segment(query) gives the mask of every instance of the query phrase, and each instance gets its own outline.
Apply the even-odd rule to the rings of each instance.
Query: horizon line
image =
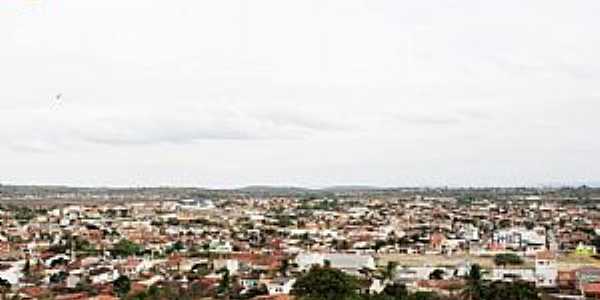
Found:
[[[393,185],[395,186],[385,185],[353,184],[345,184],[321,186],[294,185],[260,184],[236,185],[225,187],[194,185],[104,185],[54,184],[40,184],[0,182],[0,187],[36,187],[40,188],[44,187],[57,188],[84,189],[192,189],[215,190],[228,190],[232,191],[253,188],[292,189],[299,189],[319,191],[331,189],[348,189],[371,190],[417,189],[517,189],[542,189],[579,188],[583,187],[592,188],[600,188],[600,185],[596,183],[564,183],[528,185],[507,185],[503,184],[493,185]]]

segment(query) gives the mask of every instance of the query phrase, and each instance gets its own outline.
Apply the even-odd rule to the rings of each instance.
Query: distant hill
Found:
[[[390,188],[385,188],[372,186],[352,185],[344,185],[334,186],[322,188],[308,188],[292,186],[279,186],[258,185],[254,186],[247,186],[236,190],[243,192],[268,192],[270,193],[275,192],[288,193],[317,192],[348,192],[367,191],[386,190]]]
[[[252,186],[248,186],[241,188],[235,190],[240,192],[251,193],[270,193],[268,194],[275,193],[301,193],[310,192],[315,191],[307,188],[296,187],[290,186],[279,186],[256,185]]]
[[[342,185],[338,186],[334,186],[328,187],[322,189],[323,191],[336,192],[349,192],[364,191],[385,190],[390,189],[388,188],[378,187],[374,186],[350,185]]]
[[[340,185],[317,189],[292,186],[253,185],[234,189],[212,189],[189,187],[119,187],[115,188],[105,187],[34,186],[24,185],[0,185],[0,200],[42,200],[57,199],[66,201],[114,199],[124,201],[145,199],[152,200],[171,200],[203,198],[276,197],[295,197],[299,199],[325,197],[338,197],[342,198],[363,197],[370,195],[381,197],[388,197],[405,198],[417,195],[428,197],[442,197],[496,199],[508,199],[530,195],[544,195],[553,199],[583,199],[600,200],[600,188],[597,182],[586,182],[587,188],[583,188],[583,184],[554,187],[506,187],[452,188],[400,187],[394,188],[363,185]]]

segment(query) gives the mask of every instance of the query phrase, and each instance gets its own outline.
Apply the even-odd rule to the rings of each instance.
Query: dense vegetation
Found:
[[[523,261],[521,257],[513,253],[500,253],[502,254],[497,254],[494,258],[494,263],[499,266],[514,265],[519,265],[523,264]]]
[[[482,280],[480,265],[474,265],[466,277],[464,286],[458,293],[445,296],[431,292],[411,292],[402,284],[389,284],[380,294],[361,293],[359,280],[338,270],[326,267],[315,267],[303,276],[299,278],[291,292],[301,300],[454,300],[539,300],[538,292],[531,284],[523,282],[508,283],[504,282],[486,282]],[[432,277],[438,277],[443,274],[437,274]]]
[[[126,239],[123,239],[114,245],[113,249],[110,250],[111,254],[115,257],[125,257],[137,255],[141,254],[144,250],[142,246],[135,243]]]

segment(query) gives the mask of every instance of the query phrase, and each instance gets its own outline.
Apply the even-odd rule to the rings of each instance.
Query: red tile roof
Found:
[[[70,294],[64,294],[54,297],[54,299],[59,300],[72,300],[89,299],[88,294],[86,293],[72,293]]]
[[[95,297],[89,298],[91,300],[118,300],[118,298],[114,296],[110,295],[100,295]]]
[[[47,293],[49,291],[48,290],[43,288],[37,287],[25,287],[20,290],[20,292],[34,298],[38,298]]]
[[[591,283],[587,284],[583,284],[582,287],[583,292],[587,295],[591,294],[600,295],[600,283]]]
[[[541,260],[552,260],[556,257],[554,253],[549,251],[544,251],[536,254],[536,259]]]

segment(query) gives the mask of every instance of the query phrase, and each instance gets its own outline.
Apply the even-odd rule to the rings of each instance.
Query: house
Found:
[[[580,286],[582,284],[591,283],[595,283],[600,282],[600,268],[592,267],[585,267],[575,270],[576,284]]]
[[[495,281],[500,281],[509,282],[520,281],[535,282],[535,275],[533,269],[515,269],[495,268],[490,273],[485,275],[484,278],[488,280]]]
[[[596,299],[600,298],[600,283],[586,283],[581,285],[581,291],[584,297],[588,299]]]
[[[0,265],[0,278],[2,278],[6,280],[12,285],[17,285],[17,287],[20,280],[23,276],[24,276],[22,272],[22,271],[25,264],[26,263],[23,261],[18,262]]]
[[[545,288],[556,287],[558,284],[558,270],[557,266],[556,257],[554,253],[548,252],[541,252],[536,255],[535,262],[535,269],[536,287],[541,287]]]
[[[557,280],[558,288],[562,290],[576,290],[577,288],[577,281],[576,272],[574,271],[558,271],[557,278]]]
[[[78,293],[61,294],[54,297],[55,300],[80,300],[89,299],[88,294],[84,292],[80,292]]]
[[[209,246],[209,250],[210,252],[219,253],[230,253],[234,250],[232,244],[228,241],[214,240],[210,242]]]
[[[121,274],[126,275],[126,276],[136,278],[139,273],[150,268],[150,264],[149,261],[132,257],[129,257],[126,261],[120,264],[118,268]]]
[[[463,226],[459,232],[459,236],[463,238],[468,241],[474,242],[478,242],[480,240],[479,229],[479,228],[472,224],[468,223]]]
[[[260,281],[259,276],[255,276],[254,274],[250,274],[246,275],[243,275],[239,277],[240,286],[242,287],[244,291],[246,291],[250,289],[256,288],[260,285]]]
[[[576,248],[575,250],[575,254],[581,256],[591,256],[596,254],[596,247],[594,246],[588,245],[584,245],[584,244],[580,242]]]
[[[213,261],[213,268],[216,272],[223,269],[227,269],[229,273],[233,275],[238,273],[239,267],[239,262],[238,260],[226,259],[218,259]]]
[[[177,208],[181,210],[209,210],[215,208],[215,206],[211,199],[185,199],[184,200],[180,200],[176,205]]]
[[[534,254],[536,252],[542,250],[545,245],[546,239],[545,233],[543,228],[536,228],[531,230],[521,227],[515,227],[513,228],[498,230],[493,233],[492,244],[500,246],[500,249],[527,250]]]
[[[110,295],[99,295],[94,297],[88,298],[91,300],[118,300],[118,298],[114,296]]]
[[[89,270],[89,277],[93,285],[94,284],[103,284],[111,282],[115,280],[119,277],[119,272],[111,267],[107,266],[101,266],[103,267],[99,267]]]
[[[81,281],[81,276],[80,272],[71,272],[67,277],[65,281],[66,287],[69,288],[75,288]]]
[[[435,233],[430,236],[429,244],[430,248],[438,252],[442,252],[443,251],[443,247],[446,241],[446,237],[441,233]]]
[[[424,291],[435,292],[440,294],[449,295],[454,291],[460,290],[464,287],[466,282],[463,280],[421,280],[415,283],[418,291]]]
[[[269,295],[273,295],[288,294],[290,293],[296,281],[296,279],[284,278],[280,278],[272,281],[266,284],[269,294]]]
[[[534,257],[539,252],[546,251],[547,233],[544,227],[539,226],[532,229],[528,229],[521,227],[514,228],[514,232],[520,236],[520,245],[517,247],[513,246],[509,247],[515,250],[524,250],[526,256]]]

